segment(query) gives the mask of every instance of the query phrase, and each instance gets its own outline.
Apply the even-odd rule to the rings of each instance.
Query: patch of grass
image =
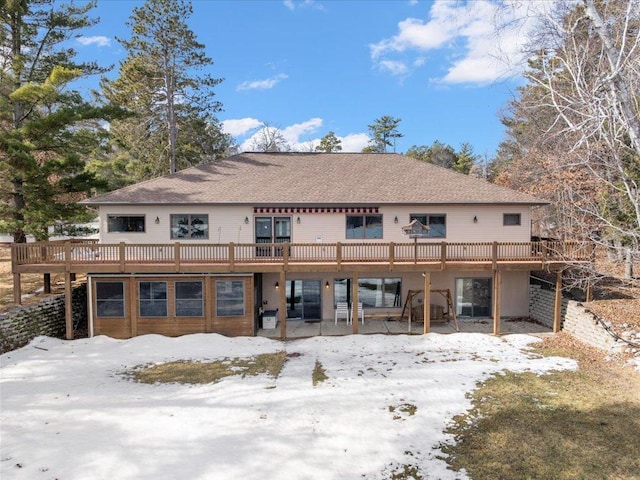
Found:
[[[398,420],[402,418],[402,414],[410,416],[414,416],[417,410],[417,406],[413,404],[405,403],[397,406],[389,406],[388,409],[390,413],[394,413],[393,418],[394,420]]]
[[[326,372],[323,367],[319,360],[316,359],[314,369],[312,375],[312,382],[313,386],[317,386],[321,382],[327,381],[329,377],[326,374]]]
[[[465,415],[456,417],[447,432],[454,435],[457,444],[442,447],[443,452],[449,455],[447,461],[456,471],[465,468],[470,477],[480,479],[490,478],[529,479],[640,479],[640,375],[635,371],[604,360],[601,352],[577,344],[568,337],[558,334],[535,349],[537,353],[575,358],[579,363],[579,371],[555,372],[540,376],[530,373],[515,374],[510,372],[494,377],[483,384],[472,395],[473,409]]]
[[[225,377],[239,375],[243,377],[265,374],[277,379],[286,361],[286,352],[281,351],[276,353],[262,354],[245,359],[235,358],[227,358],[210,362],[186,361],[177,361],[154,365],[145,365],[136,367],[126,375],[138,382],[150,384],[161,383],[202,384],[216,383]]]

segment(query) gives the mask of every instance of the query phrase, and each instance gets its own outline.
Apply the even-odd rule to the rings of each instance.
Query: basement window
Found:
[[[506,226],[517,226],[521,225],[521,214],[517,213],[505,213],[503,216],[503,225]]]

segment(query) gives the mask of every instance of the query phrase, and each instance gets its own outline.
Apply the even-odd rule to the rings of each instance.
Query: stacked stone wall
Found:
[[[40,335],[63,338],[65,334],[65,299],[63,294],[45,298],[37,303],[15,307],[0,313],[0,353],[4,353],[24,346],[34,338]],[[87,321],[87,298],[86,283],[73,289],[72,294],[72,303],[74,331],[86,329]]]
[[[611,354],[623,353],[632,355],[640,359],[640,331],[636,331],[627,324],[617,325],[614,330],[608,331],[615,319],[602,319],[602,322],[580,302],[563,298],[561,313],[561,329],[570,334],[575,338],[587,344],[601,349]],[[554,288],[547,289],[533,283],[530,287],[530,301],[529,310],[531,318],[547,326],[552,327],[553,323],[555,295]],[[632,345],[619,339],[623,339],[634,344]]]
[[[529,310],[529,316],[536,321],[552,329],[553,324],[555,305],[555,296],[554,287],[550,290],[535,284],[530,285]],[[565,318],[567,310],[568,300],[562,297],[561,315],[561,319]]]

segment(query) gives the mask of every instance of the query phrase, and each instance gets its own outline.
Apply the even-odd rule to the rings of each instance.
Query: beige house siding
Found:
[[[253,214],[253,207],[245,206],[161,205],[157,206],[138,205],[123,206],[100,206],[100,243],[170,243],[178,241],[170,237],[170,215],[175,214],[207,214],[209,222],[209,238],[195,240],[181,238],[180,242],[199,243],[254,243],[254,218],[261,216],[284,216],[291,217],[292,243],[321,243],[377,241],[402,243],[413,241],[403,234],[401,226],[409,224],[411,214],[446,214],[446,237],[420,240],[432,242],[525,242],[530,240],[531,232],[529,207],[520,205],[440,206],[380,206],[379,212],[383,217],[383,238],[374,240],[364,239],[346,239],[346,213],[270,214]],[[109,215],[145,215],[145,233],[108,233],[107,220]],[[504,213],[516,213],[521,215],[521,226],[503,226]],[[475,224],[474,217],[478,220]]]

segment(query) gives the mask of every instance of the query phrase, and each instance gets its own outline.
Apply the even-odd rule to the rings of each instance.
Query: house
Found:
[[[494,331],[498,334],[500,317],[528,317],[529,271],[545,268],[559,272],[570,261],[583,261],[589,257],[583,247],[569,242],[531,242],[531,210],[546,203],[542,200],[398,154],[322,153],[244,153],[110,192],[83,202],[99,209],[100,233],[98,243],[18,246],[14,253],[14,279],[20,292],[19,272],[46,271],[87,272],[91,333],[123,338],[150,333],[174,335],[211,331],[228,335],[255,335],[262,324],[264,311],[277,312],[282,338],[289,322],[333,319],[336,303],[347,302],[355,310],[360,302],[368,316],[399,314],[408,291],[424,290],[425,328],[428,332],[431,304],[446,308],[444,296],[430,295],[431,290],[450,291],[456,313],[462,317],[494,317]],[[417,224],[422,235],[407,235]],[[354,332],[358,332],[358,321],[352,323]]]

